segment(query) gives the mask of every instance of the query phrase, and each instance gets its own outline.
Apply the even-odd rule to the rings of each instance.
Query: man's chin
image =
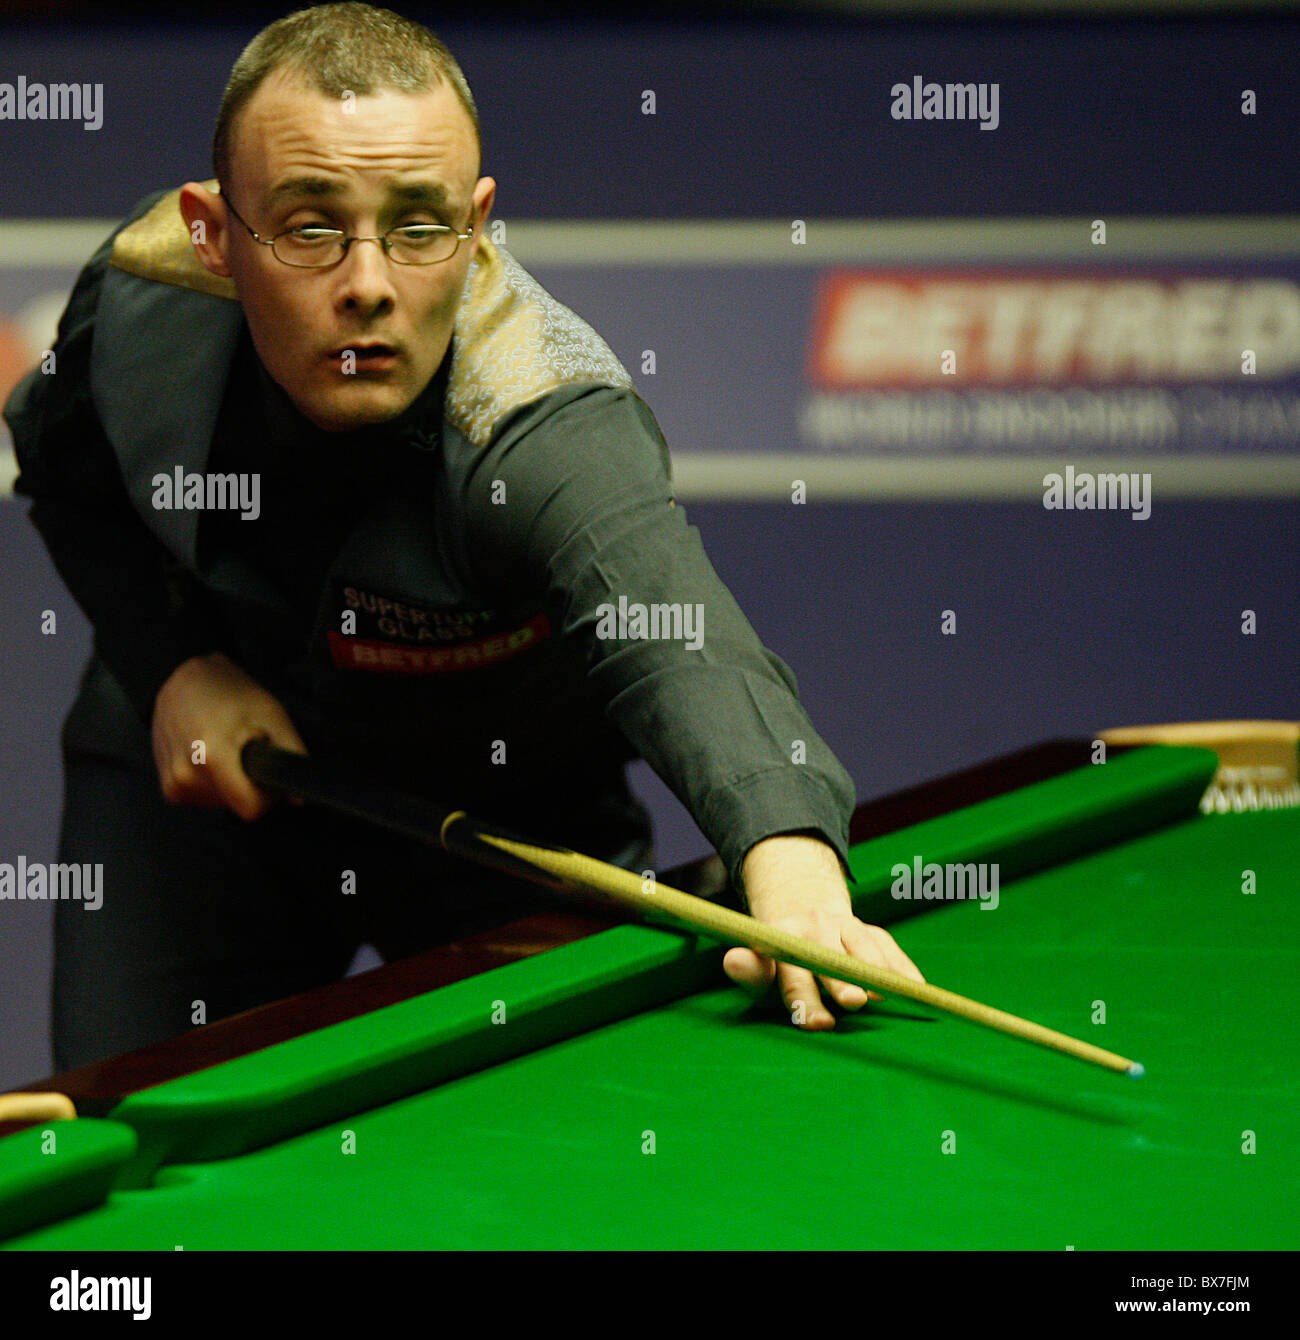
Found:
[[[376,386],[372,384],[359,384],[316,398],[311,405],[299,405],[300,410],[318,427],[327,432],[348,432],[385,423],[401,414],[413,401],[414,397],[407,394],[404,388]]]

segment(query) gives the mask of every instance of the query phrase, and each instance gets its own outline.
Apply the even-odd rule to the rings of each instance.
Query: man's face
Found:
[[[353,242],[342,262],[325,270],[285,266],[230,215],[225,254],[258,354],[270,374],[309,421],[332,432],[388,421],[412,404],[439,366],[449,345],[459,296],[495,189],[491,179],[476,180],[477,150],[471,120],[446,81],[420,95],[384,90],[346,104],[306,87],[291,75],[279,71],[268,77],[238,115],[232,147],[231,181],[221,183],[234,208],[263,239],[309,223],[368,238],[405,224],[440,223],[464,233],[472,221],[477,232],[472,243],[461,242],[452,259],[423,267],[390,262],[377,242]],[[386,345],[386,352],[366,354],[366,345]],[[355,349],[355,371],[343,353]]]

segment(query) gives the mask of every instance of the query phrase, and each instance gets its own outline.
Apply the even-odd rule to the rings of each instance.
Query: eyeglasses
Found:
[[[432,265],[447,261],[456,253],[460,242],[471,239],[475,230],[470,223],[465,234],[447,226],[427,224],[408,225],[394,228],[380,236],[369,237],[349,236],[340,230],[317,225],[302,225],[267,239],[259,236],[226,199],[229,210],[259,244],[270,247],[277,260],[296,268],[326,268],[342,262],[353,241],[377,241],[389,259],[398,264],[415,266]]]

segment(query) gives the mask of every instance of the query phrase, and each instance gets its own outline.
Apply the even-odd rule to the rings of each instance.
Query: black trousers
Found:
[[[102,866],[102,904],[96,911],[73,899],[56,902],[52,1026],[55,1066],[60,1070],[81,1066],[340,978],[360,945],[368,942],[390,961],[547,909],[574,905],[548,890],[463,861],[441,851],[308,806],[280,805],[251,824],[226,811],[168,805],[161,796],[145,733],[136,716],[113,711],[112,732],[105,732],[105,687],[93,667],[64,732],[65,798],[59,861]],[[610,858],[638,870],[651,858],[647,843]]]

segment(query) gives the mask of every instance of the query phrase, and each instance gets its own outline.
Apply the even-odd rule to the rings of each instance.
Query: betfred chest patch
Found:
[[[540,612],[524,620],[501,611],[428,606],[345,583],[336,584],[338,621],[327,633],[331,657],[336,669],[371,673],[420,674],[454,673],[488,668],[519,656],[551,635],[549,621]]]

